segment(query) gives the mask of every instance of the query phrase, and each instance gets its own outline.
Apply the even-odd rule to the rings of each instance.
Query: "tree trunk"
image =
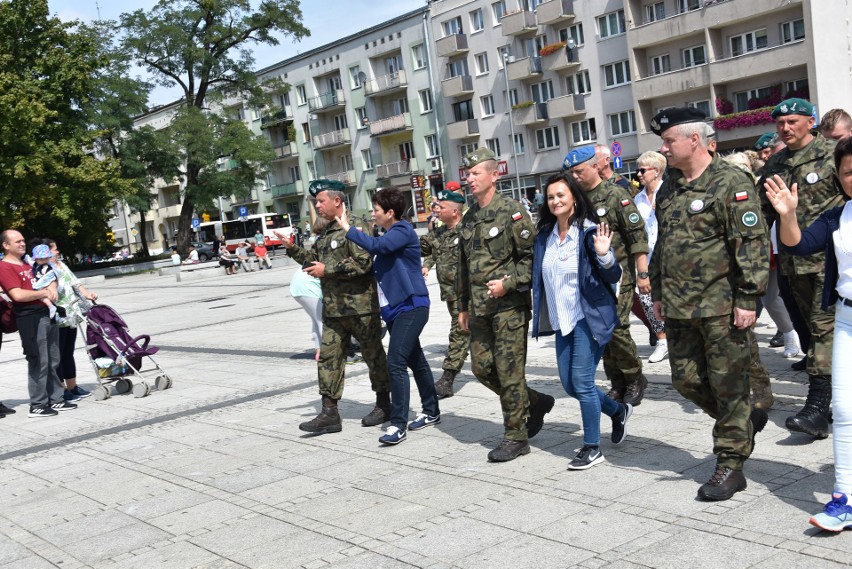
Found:
[[[184,191],[182,207],[180,212],[178,226],[178,231],[176,239],[176,243],[180,256],[185,258],[188,253],[188,247],[191,240],[192,230],[192,222],[194,207],[194,201],[191,194],[191,189],[197,186],[200,168],[190,162],[187,166],[187,183]]]
[[[139,211],[140,219],[140,230],[141,240],[142,254],[144,258],[149,258],[150,256],[149,250],[147,242],[146,231],[146,211]]]

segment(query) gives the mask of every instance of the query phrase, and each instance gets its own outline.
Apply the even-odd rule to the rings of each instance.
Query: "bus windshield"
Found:
[[[237,220],[222,222],[221,227],[228,248],[232,250],[242,241],[253,241],[258,231],[264,236],[267,246],[281,246],[281,240],[272,231],[278,229],[288,234],[292,233],[292,225],[288,214],[275,214],[268,213],[251,215]]]

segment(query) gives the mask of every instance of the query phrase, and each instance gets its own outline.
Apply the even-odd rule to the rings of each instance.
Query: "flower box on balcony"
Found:
[[[714,119],[713,125],[716,130],[729,130],[766,124],[774,124],[776,120],[771,117],[771,113],[774,107],[770,106],[721,116]]]
[[[552,54],[557,52],[566,46],[566,42],[556,42],[558,43],[549,44],[541,48],[539,52],[539,56],[544,56]]]

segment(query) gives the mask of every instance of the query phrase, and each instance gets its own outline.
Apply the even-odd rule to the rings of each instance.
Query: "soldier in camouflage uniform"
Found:
[[[343,393],[345,364],[351,337],[355,337],[359,342],[368,367],[372,389],[376,392],[376,404],[373,410],[362,419],[362,426],[377,426],[390,418],[390,393],[386,355],[381,340],[381,327],[376,282],[371,272],[372,258],[366,251],[345,238],[345,232],[334,219],[344,213],[345,195],[342,191],[342,186],[326,180],[314,180],[309,191],[316,199],[316,208],[319,215],[329,220],[328,225],[319,233],[311,250],[306,250],[283,239],[288,255],[301,264],[310,275],[320,279],[323,295],[323,334],[318,367],[319,389],[322,399],[322,410],[316,418],[299,425],[300,430],[318,434],[338,432],[343,428],[337,405]]]
[[[443,224],[436,229],[422,236],[420,242],[424,279],[428,276],[430,269],[435,266],[442,300],[446,302],[451,318],[448,352],[442,366],[443,374],[435,386],[439,398],[451,397],[453,393],[453,382],[467,358],[469,347],[469,332],[460,330],[458,320],[458,295],[456,287],[459,253],[459,224],[462,218],[462,212],[465,202],[464,196],[449,190],[442,190],[437,195],[440,207],[438,214]]]
[[[673,383],[679,392],[716,420],[713,435],[717,466],[709,481],[699,488],[698,497],[705,500],[727,500],[747,485],[742,469],[754,446],[754,433],[763,429],[767,419],[765,411],[750,407],[748,374],[751,361],[748,333],[755,321],[757,297],[763,294],[768,279],[769,245],[754,185],[746,172],[708,152],[710,127],[704,122],[704,114],[695,108],[673,108],[662,111],[652,119],[651,128],[664,139],[660,151],[667,159],[669,167],[656,199],[659,234],[651,260],[652,297],[658,318],[665,318]]]
[[[467,181],[477,202],[464,216],[461,228],[460,253],[457,286],[459,297],[459,323],[462,330],[470,330],[470,346],[472,370],[481,383],[499,395],[503,414],[505,432],[503,441],[487,455],[490,460],[496,462],[510,461],[531,451],[527,440],[541,430],[545,414],[554,406],[554,399],[527,387],[525,376],[526,351],[531,305],[530,287],[535,233],[528,213],[516,202],[497,193],[496,183],[499,176],[495,154],[484,147],[464,157],[464,164],[468,171]]]
[[[597,147],[585,146],[573,150],[564,158],[563,169],[570,169],[570,173],[586,193],[600,219],[607,222],[612,232],[612,246],[617,260],[623,269],[617,302],[619,323],[603,353],[604,370],[612,385],[608,396],[616,401],[638,406],[643,399],[647,381],[642,372],[642,363],[638,356],[636,345],[630,334],[629,318],[633,302],[633,292],[636,285],[634,275],[638,275],[639,291],[644,294],[650,293],[650,283],[648,271],[648,241],[644,222],[629,192],[621,187],[602,180],[599,169],[595,165]]]
[[[764,180],[775,175],[779,175],[788,188],[797,183],[799,196],[797,215],[799,226],[805,228],[811,225],[822,213],[842,204],[845,199],[837,179],[833,156],[835,142],[811,131],[814,124],[813,105],[803,99],[788,99],[776,106],[772,113],[778,134],[787,147],[771,156],[762,171],[758,186],[761,193],[763,212],[770,225],[778,217],[765,195]],[[824,282],[825,254],[821,253],[802,257],[789,254],[782,247],[778,257],[778,271],[788,280],[794,301],[809,324],[811,339],[807,354],[807,372],[809,376],[809,391],[804,407],[795,415],[786,419],[786,427],[792,431],[803,432],[820,439],[828,437],[829,432],[831,389],[831,364],[834,326],[834,307],[830,306],[828,312],[821,309],[821,299]]]

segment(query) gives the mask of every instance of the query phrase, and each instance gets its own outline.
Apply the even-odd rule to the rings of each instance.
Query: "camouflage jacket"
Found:
[[[635,282],[635,269],[634,254],[649,253],[648,241],[644,221],[635,204],[629,192],[620,186],[604,181],[587,194],[599,218],[610,226],[612,232],[612,247],[616,258],[622,268],[622,287],[631,287]]]
[[[444,225],[420,237],[420,244],[423,267],[430,269],[435,266],[442,301],[451,302],[458,300],[458,292],[456,286],[456,279],[458,271],[459,258],[460,222],[455,228],[449,228]]]
[[[656,200],[656,214],[659,225],[659,233],[651,262],[652,299],[662,301],[665,314],[668,318],[689,319],[728,315],[736,308],[755,310],[757,297],[763,294],[768,280],[769,248],[765,225],[754,186],[750,177],[746,172],[714,155],[710,166],[695,180],[686,183],[680,170],[671,168],[667,170]]]
[[[460,311],[469,311],[475,316],[489,316],[511,308],[522,307],[529,309],[531,303],[530,290],[534,237],[534,227],[528,213],[518,203],[496,193],[489,204],[483,208],[476,204],[465,214],[460,225],[460,244],[457,286]],[[488,297],[487,281],[502,278],[506,293],[502,298],[493,299]]]
[[[296,246],[288,250],[288,255],[301,264],[316,261],[325,264],[325,275],[320,280],[323,297],[323,318],[360,315],[379,311],[376,282],[372,274],[372,258],[368,252],[346,239],[345,232],[336,221],[331,221],[318,235],[312,249],[308,250]]]
[[[835,142],[816,134],[812,142],[796,152],[786,148],[772,156],[761,171],[761,176],[757,186],[760,194],[762,211],[769,227],[778,217],[767,197],[763,183],[765,178],[778,174],[789,187],[794,183],[798,184],[798,197],[797,218],[799,227],[803,230],[810,226],[822,213],[844,203],[845,198],[836,175],[833,157]],[[779,254],[779,270],[785,275],[820,273],[824,270],[825,254],[821,252],[807,256],[794,256],[782,250]]]

